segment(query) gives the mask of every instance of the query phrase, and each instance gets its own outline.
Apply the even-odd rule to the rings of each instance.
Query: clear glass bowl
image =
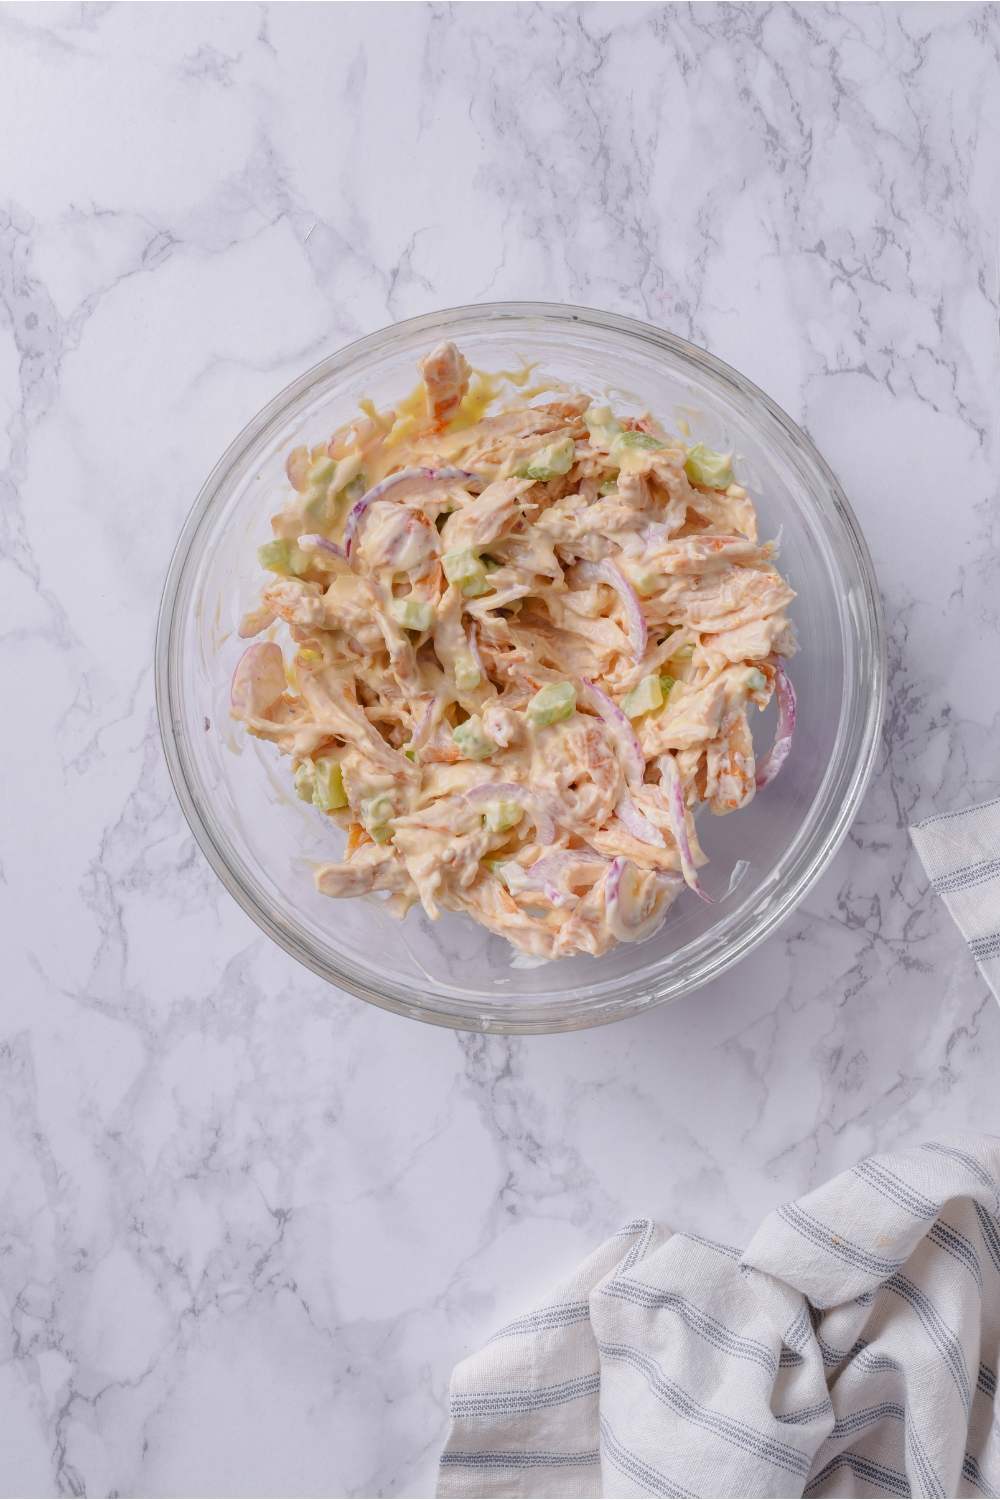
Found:
[[[726,971],[777,927],[821,875],[849,830],[872,771],[884,706],[886,676],[882,611],[869,553],[853,514],[834,477],[802,431],[760,391],[725,364],[677,337],[624,317],[559,305],[499,302],[414,318],[362,340],[324,361],[291,385],[254,419],[223,456],[193,506],[171,562],[160,613],[156,662],[158,707],[164,747],[177,795],[200,847],[231,894],[272,938],[303,964],[341,988],[407,1016],[457,1028],[523,1033],[567,1030],[621,1019],[680,996]],[[524,360],[633,414],[648,407],[665,421],[687,419],[693,440],[735,452],[736,475],[752,492],[765,538],[781,534],[781,568],[799,597],[791,609],[801,646],[790,667],[800,706],[794,748],[779,778],[740,813],[699,817],[699,837],[711,861],[701,875],[715,906],[683,891],[657,936],[639,945],[621,944],[604,957],[580,956],[524,968],[509,945],[465,917],[446,913],[434,924],[416,907],[401,924],[382,912],[379,897],[334,901],[315,892],[311,866],[339,856],[344,836],[327,818],[292,795],[287,761],[271,745],[252,739],[229,716],[230,675],[243,648],[236,622],[260,597],[256,545],[270,537],[269,517],[288,495],[282,465],[291,445],[323,441],[369,396],[382,409],[413,387],[415,361],[443,336],[455,340],[476,368],[515,369]],[[774,739],[774,705],[752,723],[759,754]]]

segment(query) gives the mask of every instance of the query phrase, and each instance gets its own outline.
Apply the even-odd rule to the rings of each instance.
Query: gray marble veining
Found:
[[[998,1010],[908,844],[908,821],[998,793],[997,515],[1000,16],[993,5],[98,5],[0,5],[0,653],[10,722],[3,740],[0,1056],[0,1492],[5,1494],[422,1495],[431,1490],[451,1364],[634,1214],[741,1243],[769,1209],[865,1155],[952,1128],[997,1129]],[[574,301],[636,315],[691,338],[747,373],[806,427],[844,484],[866,533],[884,593],[890,637],[890,704],[879,771],[847,844],[799,912],[742,966],[683,1002],[637,1021],[569,1037],[500,1040],[423,1028],[331,991],[272,946],[224,893],[195,847],[170,791],[155,726],[150,660],[158,593],[173,542],[202,479],[233,435],[289,379],[354,337],[421,311],[499,297]]]

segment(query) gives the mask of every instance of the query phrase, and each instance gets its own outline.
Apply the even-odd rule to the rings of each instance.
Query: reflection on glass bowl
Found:
[[[157,639],[157,694],[162,736],[173,783],[194,836],[229,891],[262,928],[292,955],[335,985],[402,1014],[448,1026],[502,1032],[546,1032],[602,1024],[677,998],[725,971],[777,927],[820,876],[847,833],[871,775],[885,699],[884,631],[877,585],[863,537],[837,482],[804,434],[761,392],[731,368],[684,341],[640,322],[584,308],[501,302],[415,318],[368,337],[324,361],[279,395],[234,442],[209,477],[184,527],[166,580]],[[290,446],[318,443],[354,414],[363,395],[385,408],[412,387],[416,360],[441,338],[453,339],[477,369],[512,369],[523,362],[630,410],[685,417],[693,440],[736,455],[737,474],[757,505],[762,537],[781,535],[781,571],[799,595],[792,609],[800,647],[791,667],[799,705],[794,749],[777,781],[734,816],[699,818],[699,838],[711,861],[701,874],[714,906],[684,892],[657,935],[643,944],[621,944],[599,959],[583,955],[547,964],[533,963],[466,917],[445,912],[436,923],[415,907],[401,924],[382,911],[379,897],[334,901],[315,892],[312,867],[339,856],[344,835],[316,809],[295,799],[286,762],[271,745],[251,738],[229,718],[229,681],[244,644],[235,633],[242,614],[258,601],[261,578],[255,547],[271,536],[269,518],[288,495],[282,464]],[[774,705],[753,726],[760,751],[773,738]]]

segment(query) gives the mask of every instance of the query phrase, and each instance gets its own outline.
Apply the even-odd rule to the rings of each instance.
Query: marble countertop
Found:
[[[3,740],[2,880],[5,980],[0,997],[0,1492],[6,1495],[427,1495],[432,1489],[451,1366],[622,1223],[637,1215],[742,1244],[767,1210],[868,1154],[957,1128],[997,1129],[998,1008],[911,850],[908,822],[998,793],[998,172],[1000,16],[985,5],[235,5],[0,6],[0,436],[2,668],[13,724]],[[332,990],[272,946],[223,890],[195,847],[170,788],[155,723],[151,655],[158,597],[172,545],[199,485],[222,450],[259,407],[321,356],[386,323],[443,306],[501,298],[571,301],[634,315],[686,336],[747,373],[807,429],[845,486],[869,542],[886,603],[891,681],[883,753],[862,813],[827,875],[776,935],[718,983],[643,1019],[565,1037],[487,1038],[419,1026]]]

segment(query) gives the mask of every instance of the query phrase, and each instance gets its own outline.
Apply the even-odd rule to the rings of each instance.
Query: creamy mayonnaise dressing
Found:
[[[744,807],[785,758],[794,720],[794,695],[780,661],[796,649],[786,608],[795,596],[772,564],[773,543],[759,543],[756,513],[725,456],[670,435],[650,416],[620,419],[582,394],[531,406],[529,391],[497,415],[485,415],[506,382],[477,374],[453,344],[441,343],[420,362],[421,385],[392,412],[364,403],[362,417],[316,449],[295,448],[285,466],[294,494],[272,521],[273,537],[258,553],[271,578],[239,632],[250,638],[283,621],[293,646],[288,658],[274,640],[249,646],[233,674],[233,715],[289,756],[295,789],[349,831],[344,859],[316,870],[319,891],[342,898],[381,891],[398,918],[419,901],[432,919],[445,910],[465,912],[530,955],[551,959],[644,939],[656,931],[685,881],[700,892],[696,868],[705,863],[689,809],[700,801],[720,815]],[[777,681],[783,716],[779,742],[758,773],[747,712],[767,705]]]

